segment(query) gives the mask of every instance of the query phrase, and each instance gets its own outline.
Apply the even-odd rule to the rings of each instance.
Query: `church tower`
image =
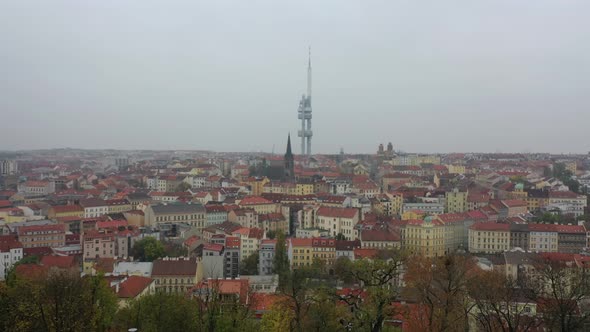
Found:
[[[292,151],[291,145],[290,134],[288,136],[287,148],[284,157],[284,180],[287,181],[293,181],[295,180],[294,171],[294,157]]]

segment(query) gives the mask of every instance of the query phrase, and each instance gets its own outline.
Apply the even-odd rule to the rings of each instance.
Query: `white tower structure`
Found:
[[[309,48],[308,70],[307,75],[307,95],[303,95],[299,104],[298,113],[298,117],[301,121],[301,130],[298,131],[298,137],[301,137],[301,151],[302,155],[311,155],[311,140],[313,135],[311,123],[312,115],[311,97],[312,85],[311,51]]]

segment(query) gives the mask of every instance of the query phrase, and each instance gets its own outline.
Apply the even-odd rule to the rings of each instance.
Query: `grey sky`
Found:
[[[346,152],[375,152],[378,143],[392,141],[396,149],[420,152],[484,151],[521,152],[525,151],[584,152],[590,150],[588,135],[590,115],[590,1],[545,0],[467,1],[232,1],[41,1],[5,0],[0,2],[0,150],[57,147],[175,149],[211,149],[221,151],[270,151],[274,143],[277,151],[283,153],[287,131],[296,134],[298,101],[305,88],[308,44],[312,46],[314,120],[313,152],[336,153],[342,146]],[[295,139],[295,151],[299,153],[299,141]]]

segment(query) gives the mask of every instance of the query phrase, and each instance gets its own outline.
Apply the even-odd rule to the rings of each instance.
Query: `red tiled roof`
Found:
[[[503,200],[502,202],[505,206],[509,208],[514,207],[526,207],[527,205],[527,203],[525,201],[521,200]]]
[[[357,216],[358,214],[358,210],[353,208],[328,207],[323,206],[319,208],[317,212],[317,216],[320,216],[334,218],[344,218],[351,219]]]
[[[385,231],[386,230],[363,230],[360,235],[361,241],[367,241],[390,242],[400,242],[400,237],[398,233]]]
[[[187,259],[172,259],[168,260],[160,259],[153,262],[152,276],[163,275],[186,275],[195,276],[197,268],[197,263],[195,260]]]
[[[9,252],[11,248],[12,249],[21,248],[23,247],[21,243],[17,240],[16,236],[12,235],[3,235],[5,236],[0,236],[0,252]]]
[[[511,225],[502,223],[486,222],[475,222],[470,228],[470,229],[480,231],[509,231],[510,227],[510,226]]]
[[[219,252],[223,250],[224,246],[220,244],[208,243],[204,245],[203,249],[206,250]]]
[[[373,258],[377,256],[378,252],[378,250],[376,249],[362,248],[354,248],[353,251],[355,260],[356,259],[369,258]]]
[[[48,186],[49,183],[46,181],[26,181],[24,185],[28,187],[44,187]]]
[[[82,212],[83,210],[84,209],[80,206],[78,205],[63,205],[59,206],[52,206],[51,209],[53,209],[54,213],[59,213],[78,212]]]
[[[229,236],[225,238],[226,243],[226,247],[229,248],[240,248],[241,243],[241,239],[238,237]]]
[[[572,199],[576,199],[581,196],[571,191],[552,191],[550,192],[549,193],[549,198]]]
[[[291,238],[289,239],[288,240],[289,244],[294,247],[311,247],[313,242],[311,238]]]
[[[543,252],[538,254],[540,258],[541,258],[548,261],[561,262],[574,262],[575,260],[575,254],[571,253],[546,252]]]
[[[48,268],[37,264],[21,264],[16,267],[15,272],[17,276],[21,278],[25,278],[31,280],[35,280],[44,279],[46,275]]]
[[[586,230],[584,226],[578,225],[555,225],[558,232],[561,233],[586,233]]]
[[[152,284],[153,280],[154,279],[146,277],[140,276],[128,276],[124,281],[119,284],[119,291],[117,295],[120,298],[134,298],[138,296],[142,292]]]
[[[331,247],[335,248],[336,244],[336,240],[335,239],[317,238],[312,238],[312,246],[315,247],[326,247],[330,248]]]
[[[75,257],[73,256],[56,256],[50,255],[48,256],[43,256],[40,262],[40,264],[44,266],[49,268],[54,267],[56,268],[67,269],[75,267]]]
[[[239,205],[256,205],[269,204],[273,204],[272,202],[262,197],[258,196],[247,196],[240,201]]]
[[[96,230],[112,228],[113,229],[117,229],[120,227],[126,227],[129,223],[125,220],[114,220],[110,221],[97,221],[95,225]]]
[[[63,224],[48,224],[46,225],[24,226],[22,226],[18,228],[18,232],[19,236],[22,235],[26,235],[27,233],[34,232],[46,232],[50,231],[65,232],[65,225]]]
[[[529,231],[542,232],[557,232],[557,225],[553,224],[538,224],[533,223],[529,224]]]
[[[13,207],[12,201],[11,203],[9,200],[0,200],[0,208],[8,208]]]

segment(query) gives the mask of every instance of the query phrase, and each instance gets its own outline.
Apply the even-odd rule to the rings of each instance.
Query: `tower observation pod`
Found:
[[[311,91],[312,91],[312,78],[311,55],[311,51],[309,50],[308,66],[307,77],[307,94],[302,96],[298,109],[298,119],[301,120],[301,128],[298,132],[298,135],[301,139],[301,154],[309,156],[311,155],[311,142],[313,134],[311,122],[312,116]]]

